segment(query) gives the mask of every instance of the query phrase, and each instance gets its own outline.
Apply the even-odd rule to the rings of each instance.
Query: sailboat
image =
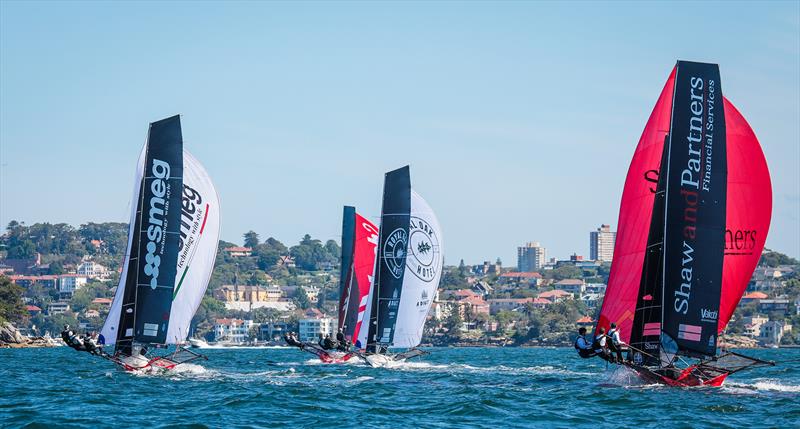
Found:
[[[382,366],[394,361],[400,361],[424,354],[421,350],[416,348],[420,343],[425,322],[438,287],[443,265],[443,243],[440,225],[432,209],[423,198],[411,188],[409,166],[405,167],[386,173],[384,187],[378,246],[379,256],[375,269],[375,284],[370,294],[365,311],[369,316],[368,329],[361,329],[358,335],[367,334],[357,341],[366,346],[365,360],[372,366]],[[391,348],[407,349],[399,353],[390,353]]]
[[[356,212],[355,206],[343,206],[341,259],[339,289],[340,296],[338,308],[337,336],[344,340],[339,342],[338,348],[324,349],[322,345],[311,342],[301,342],[294,338],[287,338],[288,343],[315,355],[324,363],[344,363],[355,357],[363,357],[361,353],[365,340],[359,341],[359,337],[366,338],[366,329],[362,330],[369,296],[373,283],[373,275],[378,243],[378,228],[370,221]],[[350,351],[354,345],[356,350]]]
[[[620,208],[619,225],[608,286],[596,329],[606,328],[613,322],[619,327],[622,341],[629,345],[628,359],[622,363],[648,382],[676,386],[720,386],[729,375],[746,369],[774,364],[732,352],[718,350],[719,336],[724,332],[758,262],[769,228],[772,201],[769,171],[758,140],[746,120],[722,92],[718,64],[678,61],[667,80],[635,151],[626,180]]]
[[[99,338],[100,345],[114,346],[114,353],[103,352],[102,356],[128,371],[147,369],[171,369],[178,365],[206,358],[183,347],[189,332],[190,323],[204,295],[212,272],[218,245],[220,215],[218,195],[208,174],[199,161],[183,148],[180,117],[176,115],[150,124],[147,141],[138,160],[125,260],[116,293]],[[169,345],[176,345],[170,353]]]

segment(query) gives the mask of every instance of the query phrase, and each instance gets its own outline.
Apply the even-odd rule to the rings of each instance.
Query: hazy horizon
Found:
[[[538,240],[552,256],[564,259],[574,252],[589,257],[589,232],[606,223],[616,230],[622,187],[634,149],[660,91],[677,59],[720,63],[723,92],[750,122],[764,149],[773,183],[773,216],[766,247],[798,257],[800,245],[800,3],[693,3],[680,8],[671,3],[306,3],[185,3],[1,2],[0,7],[0,225],[13,219],[27,222],[127,222],[136,160],[146,137],[148,123],[180,112],[185,145],[208,169],[221,195],[222,239],[238,243],[249,229],[292,246],[307,232],[319,240],[340,239],[342,205],[353,205],[373,221],[379,218],[383,173],[410,163],[413,186],[436,211],[443,228],[446,264],[475,263],[500,257],[506,267],[516,265],[516,246]]]

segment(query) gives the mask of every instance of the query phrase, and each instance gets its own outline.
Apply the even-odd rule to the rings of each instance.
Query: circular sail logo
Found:
[[[407,232],[401,228],[397,228],[389,235],[383,247],[383,259],[387,267],[395,278],[399,279],[402,275],[406,256],[406,244],[408,240]]]
[[[411,217],[410,221],[408,249],[409,256],[407,263],[408,268],[419,278],[425,282],[429,282],[433,280],[438,272],[439,248],[438,236],[428,222],[420,218],[415,217]]]

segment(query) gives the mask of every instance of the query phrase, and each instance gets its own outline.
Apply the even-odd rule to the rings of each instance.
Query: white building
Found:
[[[602,226],[595,231],[590,232],[590,259],[598,261],[608,262],[612,261],[616,236],[616,232],[610,230],[610,225],[603,224]]]
[[[59,276],[59,293],[71,294],[73,293],[88,282],[88,277],[77,274],[65,274]]]
[[[546,264],[546,249],[541,246],[539,242],[527,242],[524,246],[518,247],[518,252],[517,267],[519,272],[532,272],[540,269]]]
[[[48,315],[61,314],[70,311],[70,306],[68,302],[64,301],[57,301],[49,304],[47,309],[48,311]]]
[[[93,261],[85,261],[78,266],[76,271],[78,275],[84,276],[90,279],[104,279],[108,277],[108,269],[104,266]]]
[[[765,344],[772,345],[780,344],[782,337],[786,334],[790,334],[792,330],[792,325],[779,321],[774,321],[770,320],[761,326],[761,331],[758,339]]]
[[[334,335],[335,325],[333,319],[328,317],[320,317],[316,318],[299,319],[298,336],[300,341],[317,341],[321,333],[324,337],[329,334]]]
[[[280,312],[287,312],[296,310],[296,305],[291,301],[256,301],[252,302],[248,301],[241,301],[225,302],[225,308],[228,310],[235,310],[249,312],[257,309],[264,308],[273,309]]]
[[[590,293],[605,294],[607,288],[607,284],[597,283],[587,283],[585,286],[585,291],[586,293]]]
[[[215,341],[231,343],[243,343],[248,341],[250,328],[254,325],[252,320],[231,319],[216,319],[214,329],[215,337]]]
[[[318,286],[312,285],[310,286],[301,286],[309,300],[312,302],[317,302],[320,291],[320,289]]]

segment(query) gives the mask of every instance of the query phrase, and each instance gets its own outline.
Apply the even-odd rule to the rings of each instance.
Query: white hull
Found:
[[[369,355],[365,358],[367,362],[371,367],[376,368],[386,367],[394,361],[391,356],[386,355],[382,354],[373,354]]]

